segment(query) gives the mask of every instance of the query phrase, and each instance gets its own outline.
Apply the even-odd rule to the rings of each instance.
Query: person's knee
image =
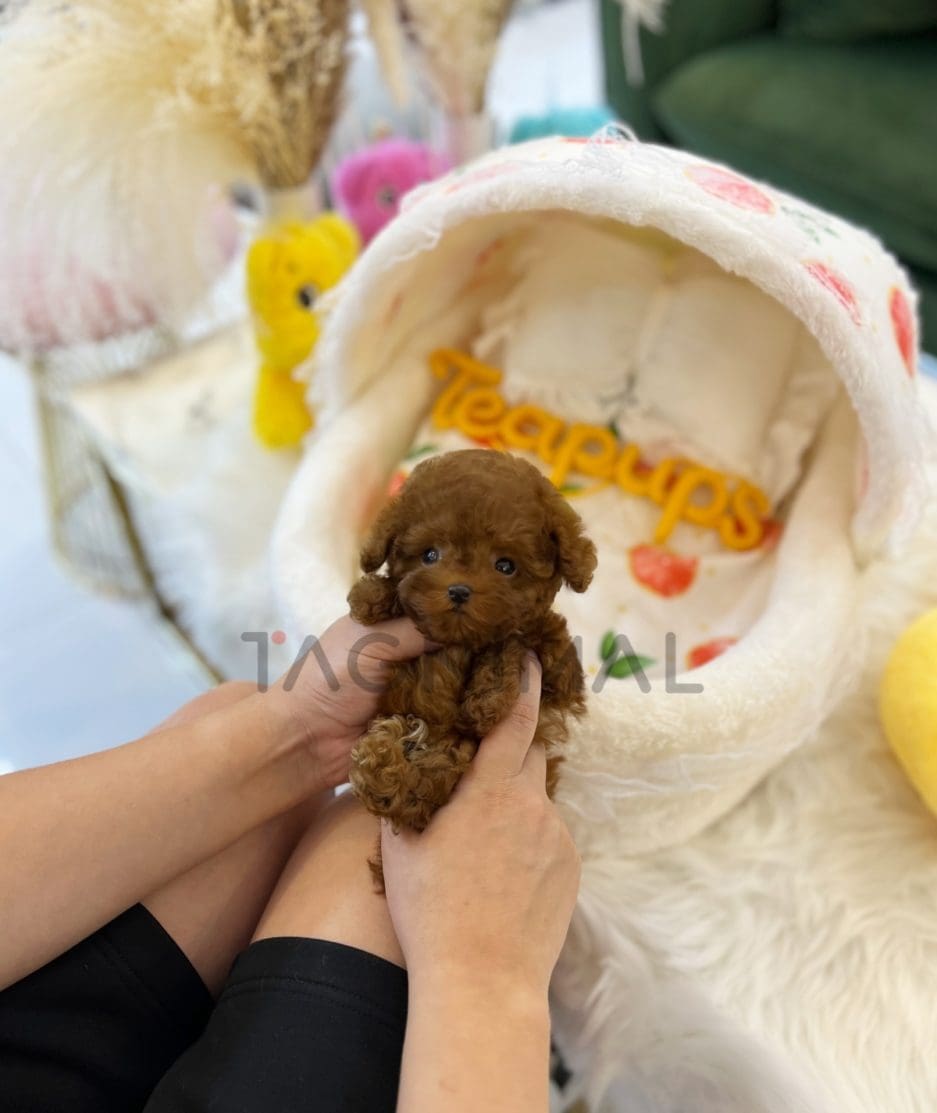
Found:
[[[377,852],[380,824],[349,794],[344,794],[323,809],[310,826],[286,867],[255,933],[255,939],[282,936],[302,936],[329,940],[368,951],[401,966],[405,964],[390,918],[385,898],[375,890],[367,860]]]
[[[315,815],[326,803],[326,794],[321,794],[249,831],[235,843],[148,896],[143,903],[180,947],[213,993],[219,991],[236,954],[248,945],[283,870],[300,839]]]

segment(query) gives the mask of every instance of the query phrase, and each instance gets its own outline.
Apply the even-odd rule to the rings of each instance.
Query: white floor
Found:
[[[106,747],[138,736],[204,687],[204,680],[179,650],[169,643],[145,609],[90,594],[72,580],[56,560],[49,543],[30,383],[20,367],[0,356],[0,514],[5,522],[0,548],[0,769],[21,768]]]

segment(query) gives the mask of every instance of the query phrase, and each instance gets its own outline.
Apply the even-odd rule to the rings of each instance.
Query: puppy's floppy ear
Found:
[[[367,573],[376,572],[387,559],[395,537],[399,530],[402,520],[400,505],[401,498],[398,496],[383,507],[373,524],[365,540],[360,553],[360,562],[362,570]]]
[[[557,569],[565,582],[573,591],[583,592],[588,588],[597,564],[596,550],[594,544],[585,534],[582,521],[566,500],[556,489],[552,487],[548,495],[547,509],[549,518],[548,529],[557,551]]]

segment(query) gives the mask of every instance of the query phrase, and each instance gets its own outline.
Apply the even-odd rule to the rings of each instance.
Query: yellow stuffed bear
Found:
[[[306,384],[293,377],[297,367],[309,358],[321,330],[316,308],[320,295],[337,284],[356,258],[360,246],[357,231],[348,221],[331,212],[310,221],[284,220],[270,225],[253,242],[247,257],[247,293],[254,324],[257,345],[262,358],[255,394],[253,424],[258,439],[271,449],[296,445],[313,426],[313,417],[305,402]]]

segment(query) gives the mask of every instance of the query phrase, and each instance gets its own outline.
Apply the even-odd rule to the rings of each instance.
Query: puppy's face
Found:
[[[386,562],[403,612],[411,617],[424,635],[443,644],[464,644],[476,649],[533,628],[548,611],[563,580],[576,590],[585,590],[595,566],[595,549],[583,534],[580,519],[537,469],[519,458],[485,449],[450,453],[423,463],[414,471],[397,498],[382,512],[362,553],[362,567],[372,572]]]

